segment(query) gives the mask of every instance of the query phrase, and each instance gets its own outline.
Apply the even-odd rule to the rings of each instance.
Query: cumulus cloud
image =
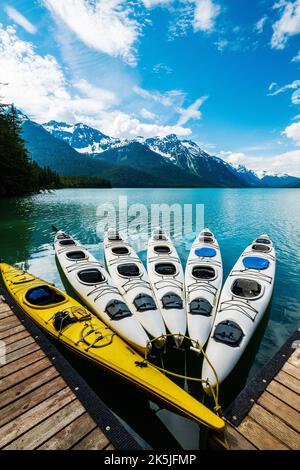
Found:
[[[295,144],[300,145],[300,121],[298,122],[290,124],[292,125],[287,126],[283,132],[283,134],[294,142]]]
[[[221,158],[236,166],[239,165],[243,165],[259,174],[266,170],[269,172],[279,174],[286,173],[291,175],[300,177],[300,150],[295,150],[268,157],[258,156],[250,156],[242,152],[236,152],[226,151],[220,152]]]
[[[8,5],[4,7],[5,11],[9,17],[9,18],[13,20],[13,22],[25,29],[28,33],[33,34],[37,33],[37,28],[25,17],[17,10],[13,7],[12,7]]]
[[[69,0],[64,2],[55,0],[43,0],[43,3],[49,10],[57,20],[65,24],[82,41],[87,45],[92,48],[112,56],[122,58],[132,65],[136,65],[135,50],[135,44],[141,32],[141,26],[139,22],[133,18],[133,10],[123,0],[95,0],[93,3],[88,0]]]
[[[187,108],[182,108],[178,109],[178,111],[180,115],[180,117],[177,123],[178,125],[182,125],[186,124],[189,120],[194,119],[198,120],[201,119],[202,115],[200,108],[205,101],[206,101],[208,97],[206,96],[202,96],[204,97],[199,98]]]
[[[215,21],[221,10],[220,6],[212,0],[195,0],[195,5],[196,5],[195,9],[194,26],[195,31],[204,31],[209,32],[213,30],[215,25]]]
[[[37,122],[43,122],[53,119],[70,122],[84,122],[97,128],[110,135],[121,137],[133,137],[139,135],[147,137],[155,135],[164,136],[174,132],[180,136],[186,136],[191,134],[191,130],[180,125],[162,125],[143,122],[136,117],[115,108],[120,103],[117,95],[111,91],[94,85],[85,80],[70,82],[66,79],[64,71],[52,55],[39,55],[31,43],[20,40],[17,35],[14,27],[10,26],[6,29],[0,26],[0,83],[8,83],[0,89],[5,102],[14,104]],[[150,92],[140,89],[142,94],[148,99],[162,101],[167,106],[173,105],[178,99],[182,100],[183,94],[175,90],[163,94]],[[150,111],[146,118],[150,120]],[[143,113],[145,118],[145,109]]]
[[[147,108],[142,108],[140,112],[141,117],[142,117],[147,120],[155,120],[156,118],[156,114],[146,109]]]
[[[295,0],[293,1],[282,1],[275,4],[274,7],[276,9],[280,9],[281,15],[279,19],[274,23],[273,28],[273,33],[271,41],[271,47],[277,49],[284,49],[290,37],[296,35],[300,33],[300,0]]]

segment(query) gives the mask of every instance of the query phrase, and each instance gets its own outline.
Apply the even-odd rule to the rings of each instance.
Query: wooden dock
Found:
[[[12,304],[0,301],[0,449],[5,450],[68,450],[89,450],[140,449],[138,444],[93,391],[77,373],[38,327]]]
[[[300,450],[300,330],[298,330],[263,369],[245,388],[225,412],[227,424],[225,433],[230,450]],[[212,434],[209,443],[209,449],[225,449],[216,435]]]

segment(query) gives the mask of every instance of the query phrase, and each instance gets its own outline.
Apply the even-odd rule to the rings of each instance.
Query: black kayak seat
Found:
[[[200,315],[207,316],[207,317],[211,316],[212,310],[212,306],[208,300],[200,297],[193,300],[190,304],[190,311],[189,313],[193,315]]]
[[[155,265],[155,272],[163,276],[168,276],[176,274],[176,266],[172,263],[159,263]]]
[[[59,241],[59,243],[61,246],[65,246],[76,245],[75,241],[70,238],[71,239],[63,239]]]
[[[167,310],[170,309],[182,309],[183,307],[183,302],[181,298],[176,294],[171,292],[164,295],[161,300],[163,305],[163,308]]]
[[[265,238],[260,238],[256,239],[255,243],[270,245],[271,243],[271,241],[269,239]]]
[[[244,335],[243,331],[238,324],[231,320],[226,320],[219,323],[216,327],[214,332],[213,337],[215,341],[220,342],[232,347],[238,347],[240,344]]]
[[[262,287],[257,281],[249,279],[236,279],[233,284],[231,288],[232,293],[237,296],[249,299],[257,297],[261,292],[262,288]]]
[[[105,281],[105,278],[99,269],[95,268],[90,268],[92,269],[85,269],[80,271],[77,275],[80,281],[87,284],[97,284],[102,282]]]
[[[129,251],[127,247],[123,246],[119,246],[117,247],[113,247],[111,250],[113,254],[118,255],[124,255],[129,254]]]
[[[25,296],[26,301],[33,305],[38,306],[48,306],[58,304],[64,301],[65,297],[50,286],[46,285],[40,285],[42,286],[35,287],[28,290]]]
[[[82,251],[78,250],[79,251],[72,251],[67,253],[66,255],[69,260],[80,260],[85,259],[87,258],[86,254]]]
[[[112,299],[107,305],[105,311],[109,317],[113,320],[119,320],[132,316],[132,314],[127,305],[123,302],[117,299]]]
[[[252,250],[260,252],[269,252],[271,251],[271,247],[264,244],[258,244],[256,243],[252,245]]]
[[[152,310],[156,310],[157,308],[156,304],[152,296],[149,295],[144,293],[141,293],[135,297],[134,302],[133,302],[136,308],[139,312],[142,312]]]
[[[140,271],[138,266],[134,263],[125,263],[127,264],[122,264],[117,267],[119,274],[125,277],[136,277],[140,276]]]
[[[200,266],[194,266],[192,270],[192,275],[197,279],[205,279],[209,280],[210,279],[214,279],[216,274],[214,268],[213,268],[209,266],[204,266],[198,265]]]
[[[162,245],[158,245],[154,247],[154,252],[160,254],[160,253],[169,254],[171,250],[170,249],[168,246]]]

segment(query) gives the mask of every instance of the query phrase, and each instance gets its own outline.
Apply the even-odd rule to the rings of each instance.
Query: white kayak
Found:
[[[204,346],[211,332],[216,312],[222,284],[223,276],[223,271],[222,260],[219,245],[213,233],[207,228],[201,232],[192,245],[187,262],[185,273],[185,280],[186,300],[188,331],[192,341],[192,349],[199,352],[199,348]]]
[[[147,268],[150,281],[154,292],[163,318],[169,332],[174,335],[174,339],[176,346],[180,346],[183,340],[186,330],[185,298],[184,289],[184,274],[181,262],[177,252],[170,238],[159,227],[153,231],[148,243],[147,260]]]
[[[67,280],[85,305],[119,335],[137,350],[142,353],[150,349],[149,339],[145,331],[125,303],[117,288],[108,273],[98,260],[74,239],[62,231],[56,233],[54,244],[55,251],[58,262]]]
[[[142,262],[136,253],[125,239],[116,231],[109,229],[104,238],[104,249],[107,268],[115,284],[124,298],[127,304],[137,319],[151,337],[156,338],[155,345],[160,348],[163,347],[166,341],[166,329],[160,312],[155,301],[155,298],[150,284],[148,275]]]
[[[234,266],[227,279],[222,290],[213,327],[206,350],[207,357],[213,366],[218,377],[218,380],[221,384],[234,368],[238,362],[246,348],[265,312],[270,301],[274,285],[276,261],[275,247],[267,234],[262,234],[259,238],[253,241],[244,251]],[[204,360],[202,370],[202,378],[207,379],[214,388],[216,384],[215,376],[207,360]]]

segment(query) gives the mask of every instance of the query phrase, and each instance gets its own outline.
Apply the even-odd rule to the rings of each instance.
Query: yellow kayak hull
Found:
[[[136,362],[142,362],[143,358],[109,328],[98,318],[88,312],[76,301],[50,284],[23,271],[4,263],[0,263],[0,269],[5,286],[9,294],[26,315],[44,330],[74,352],[79,355],[132,383],[149,394],[155,399],[168,407],[181,414],[213,429],[221,431],[224,427],[224,421],[218,416],[191,396],[150,364],[145,367],[140,367]],[[60,296],[61,301],[52,305],[38,306],[31,304],[26,296],[29,290],[47,285]],[[71,310],[79,315],[83,312],[89,316],[58,331],[54,326],[53,316],[58,312]]]

